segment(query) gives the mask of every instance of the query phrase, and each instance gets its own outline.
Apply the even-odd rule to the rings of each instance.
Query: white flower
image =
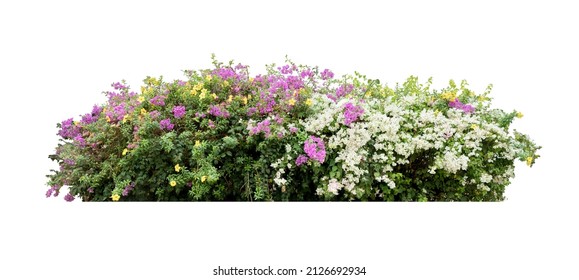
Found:
[[[480,182],[483,183],[487,183],[491,182],[492,178],[492,176],[486,173],[483,173],[480,178]]]
[[[338,195],[339,190],[343,188],[343,186],[335,179],[331,179],[329,182],[328,187],[328,191],[334,194],[334,195]]]

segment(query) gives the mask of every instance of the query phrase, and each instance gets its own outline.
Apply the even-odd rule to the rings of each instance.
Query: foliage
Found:
[[[270,64],[265,75],[250,76],[247,66],[219,63],[213,56],[214,69],[184,71],[186,80],[165,81],[161,78],[147,77],[139,93],[133,91],[123,82],[113,84],[106,104],[94,106],[93,110],[76,121],[68,119],[57,125],[60,141],[52,158],[61,167],[48,175],[47,197],[57,196],[63,185],[71,186],[65,198],[68,202],[79,196],[84,201],[152,201],[281,200],[304,201],[327,200],[442,201],[500,201],[514,173],[514,160],[519,159],[531,166],[539,156],[536,151],[540,148],[527,135],[508,129],[514,118],[523,116],[519,113],[490,108],[490,86],[481,95],[471,91],[465,81],[458,85],[452,81],[442,90],[431,90],[431,80],[422,85],[415,76],[393,88],[358,73],[336,78],[330,70],[295,64],[289,60],[281,68]]]

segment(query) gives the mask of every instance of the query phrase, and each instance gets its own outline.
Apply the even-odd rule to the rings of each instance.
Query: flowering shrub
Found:
[[[531,166],[539,156],[536,152],[539,148],[528,136],[508,129],[514,118],[523,116],[519,113],[490,108],[490,86],[480,95],[469,89],[465,80],[459,86],[452,81],[442,90],[431,89],[431,80],[422,85],[415,76],[393,89],[358,73],[337,79],[330,70],[293,64],[290,60],[283,66],[268,65],[265,75],[249,76],[248,66],[221,63],[214,60],[215,69],[184,71],[186,79],[167,82],[160,78],[147,77],[139,92],[132,91],[124,82],[112,84],[113,91],[104,92],[109,100],[77,120],[67,119],[57,125],[61,140],[51,158],[61,167],[48,175],[47,197],[58,196],[61,186],[71,186],[64,198],[68,202],[78,197],[84,201],[295,200],[476,201],[500,201],[514,173],[514,160],[519,159]]]

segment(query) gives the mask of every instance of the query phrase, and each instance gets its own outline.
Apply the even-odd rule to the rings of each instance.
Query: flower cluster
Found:
[[[425,86],[412,76],[401,86],[391,88],[357,73],[336,78],[332,70],[295,64],[289,60],[282,66],[269,65],[265,74],[251,76],[246,65],[213,61],[215,69],[185,70],[185,79],[166,81],[161,78],[147,77],[139,93],[133,92],[124,81],[113,83],[105,104],[95,106],[77,122],[72,117],[57,124],[58,134],[62,139],[51,157],[60,167],[49,175],[47,197],[57,196],[62,186],[70,186],[64,200],[72,201],[77,197],[84,201],[186,201],[209,200],[366,200],[411,201],[502,200],[504,191],[514,174],[514,162],[517,158],[531,166],[536,162],[538,146],[526,135],[508,129],[514,118],[523,117],[520,112],[508,112],[490,107],[489,89],[480,95],[468,89],[465,82],[458,85],[453,82],[440,91],[430,89],[430,80]]]
[[[304,146],[304,150],[307,155],[310,159],[314,160],[320,163],[323,163],[325,159],[326,155],[325,146],[323,141],[321,138],[313,136],[309,136],[311,137],[305,141]]]

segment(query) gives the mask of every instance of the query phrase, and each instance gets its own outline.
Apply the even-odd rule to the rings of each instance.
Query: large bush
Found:
[[[139,92],[132,91],[124,82],[112,84],[113,91],[105,92],[109,101],[103,105],[95,105],[91,112],[76,120],[68,119],[57,125],[61,139],[52,158],[61,168],[49,175],[47,196],[57,196],[62,185],[71,186],[64,200],[71,201],[77,196],[86,201],[299,200],[474,201],[500,201],[514,173],[514,160],[519,159],[531,166],[539,156],[536,152],[539,148],[525,135],[508,129],[514,118],[523,116],[519,113],[490,108],[490,85],[484,93],[474,93],[464,80],[459,86],[452,81],[442,90],[431,89],[431,80],[422,85],[415,76],[392,88],[357,73],[336,78],[330,70],[287,63],[280,67],[268,66],[266,75],[250,76],[247,66],[221,63],[214,60],[215,69],[184,71],[186,79],[167,82],[160,78],[147,77]]]

